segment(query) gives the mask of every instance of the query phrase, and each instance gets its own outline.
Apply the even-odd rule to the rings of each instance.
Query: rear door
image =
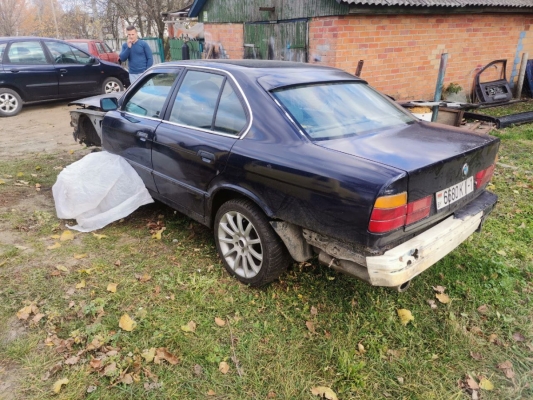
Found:
[[[98,94],[102,92],[103,73],[102,75],[99,61],[91,61],[91,55],[65,43],[57,41],[44,41],[53,59],[55,69],[58,76],[59,85],[58,92],[59,97],[63,98],[80,96],[80,98],[88,94]]]
[[[202,220],[205,214],[204,203],[210,182],[224,169],[232,147],[247,125],[248,117],[245,105],[234,82],[225,74],[207,70],[196,70],[192,69],[187,71],[167,112],[164,119],[157,129],[152,154],[155,180],[160,194],[171,201],[179,208],[195,219]]]
[[[104,149],[127,159],[141,177],[148,189],[158,192],[152,174],[152,148],[156,128],[160,125],[162,117],[171,89],[179,74],[180,69],[162,69],[144,77],[126,97],[120,110],[108,112],[103,120],[102,133],[102,145]]]
[[[12,41],[5,51],[4,62],[5,81],[14,85],[22,92],[24,101],[32,101],[56,98],[58,94],[58,78],[52,62],[46,54],[39,40]]]
[[[107,52],[105,50],[102,44],[98,42],[95,42],[94,44],[96,48],[97,53],[99,58],[106,61],[111,61],[109,56]]]

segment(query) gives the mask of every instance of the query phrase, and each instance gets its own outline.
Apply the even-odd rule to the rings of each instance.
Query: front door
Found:
[[[244,26],[244,58],[249,59],[279,60],[288,61],[307,62],[307,19],[285,22],[280,22],[273,24],[269,22],[247,23]]]
[[[65,98],[70,97],[82,97],[89,94],[98,94],[103,92],[102,85],[103,80],[99,60],[95,61],[93,56],[65,43],[53,41],[45,41],[46,46],[52,55],[54,62],[54,66],[57,72],[59,81],[59,97]]]
[[[152,174],[152,148],[155,132],[161,121],[163,113],[167,103],[167,98],[180,71],[175,69],[169,69],[146,75],[133,92],[129,93],[119,110],[108,112],[104,118],[102,129],[102,147],[106,150],[119,155],[127,159],[141,177],[148,189],[158,192]]]
[[[205,70],[188,70],[180,85],[174,100],[169,107],[164,120],[157,128],[152,153],[154,177],[160,194],[174,203],[176,207],[196,220],[203,221],[205,214],[205,199],[210,183],[225,167],[231,148],[247,125],[247,113],[231,79],[222,74]]]

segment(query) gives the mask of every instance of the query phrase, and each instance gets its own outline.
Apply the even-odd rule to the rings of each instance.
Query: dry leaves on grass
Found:
[[[219,363],[219,371],[223,374],[227,374],[229,372],[230,368],[229,364],[227,362],[223,361]]]
[[[74,240],[75,236],[73,232],[69,230],[66,230],[62,232],[60,238],[58,239],[62,242],[66,241],[70,241]]]
[[[415,318],[414,317],[410,311],[411,310],[403,309],[398,309],[397,312],[398,315],[402,324],[405,326],[411,321],[414,321]]]
[[[107,287],[107,291],[114,293],[116,293],[117,289],[117,285],[119,284],[116,283],[109,283]]]
[[[19,310],[16,314],[18,319],[23,320],[27,320],[31,314],[38,314],[39,310],[35,303],[31,303],[31,304],[26,306]]]
[[[145,273],[143,274],[135,274],[135,278],[141,282],[146,282],[151,280],[152,278],[149,274]]]
[[[155,352],[154,363],[157,364],[161,364],[163,360],[168,361],[171,365],[175,365],[179,363],[179,359],[165,348],[161,347],[162,348],[157,348]]]
[[[502,370],[506,377],[510,379],[514,379],[515,375],[512,363],[509,361],[505,361],[505,362],[498,364],[498,369]]]
[[[306,321],[306,326],[311,333],[315,334],[316,332],[314,324],[312,321]]]
[[[330,388],[329,387],[319,386],[320,387],[315,387],[311,389],[311,393],[316,396],[320,397],[321,399],[334,400],[338,400],[338,398],[335,392]]]
[[[59,394],[63,385],[65,385],[69,383],[69,380],[66,378],[62,378],[54,383],[52,389],[54,393]]]
[[[61,247],[61,244],[59,242],[55,242],[54,245],[48,246],[47,249],[50,250],[56,249]]]
[[[193,321],[189,321],[186,325],[181,326],[181,328],[180,329],[185,332],[195,333],[197,324]]]
[[[166,227],[162,227],[161,229],[153,231],[152,234],[152,238],[157,240],[161,240],[162,236],[162,234],[166,229]]]
[[[119,321],[119,327],[124,330],[130,332],[136,327],[136,322],[127,314],[123,314]]]
[[[225,326],[226,323],[225,320],[222,319],[218,317],[215,317],[215,322],[217,326],[221,327]]]

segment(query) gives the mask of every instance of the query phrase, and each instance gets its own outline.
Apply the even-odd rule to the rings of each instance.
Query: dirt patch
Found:
[[[69,110],[73,110],[76,106],[68,107],[68,101],[56,102],[25,106],[17,116],[6,118],[1,118],[0,131],[0,159],[5,160],[19,157],[29,153],[53,153],[66,150],[79,149],[83,146],[75,142],[72,135],[73,129],[70,125],[70,117]]]

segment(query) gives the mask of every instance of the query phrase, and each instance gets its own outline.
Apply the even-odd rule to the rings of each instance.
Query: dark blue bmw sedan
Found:
[[[55,39],[32,37],[0,37],[0,117],[7,117],[17,115],[21,110],[23,104],[33,102],[60,99],[79,98],[91,95],[123,90],[129,83],[128,72],[122,67],[96,58],[68,43]]]
[[[153,197],[213,229],[217,248],[226,270],[241,281],[252,286],[263,285],[279,277],[292,260],[303,262],[317,255],[321,263],[375,285],[405,289],[413,278],[443,258],[482,226],[484,220],[497,201],[497,197],[486,189],[494,171],[499,139],[486,135],[478,135],[453,127],[420,121],[360,79],[341,70],[298,63],[252,60],[198,61],[161,64],[151,68],[119,99],[112,97],[99,99],[103,122],[100,133],[103,148],[127,159],[140,175]],[[72,112],[77,138],[87,141],[84,129],[84,112],[94,117],[94,105],[89,109]],[[87,106],[96,99],[87,99]]]

